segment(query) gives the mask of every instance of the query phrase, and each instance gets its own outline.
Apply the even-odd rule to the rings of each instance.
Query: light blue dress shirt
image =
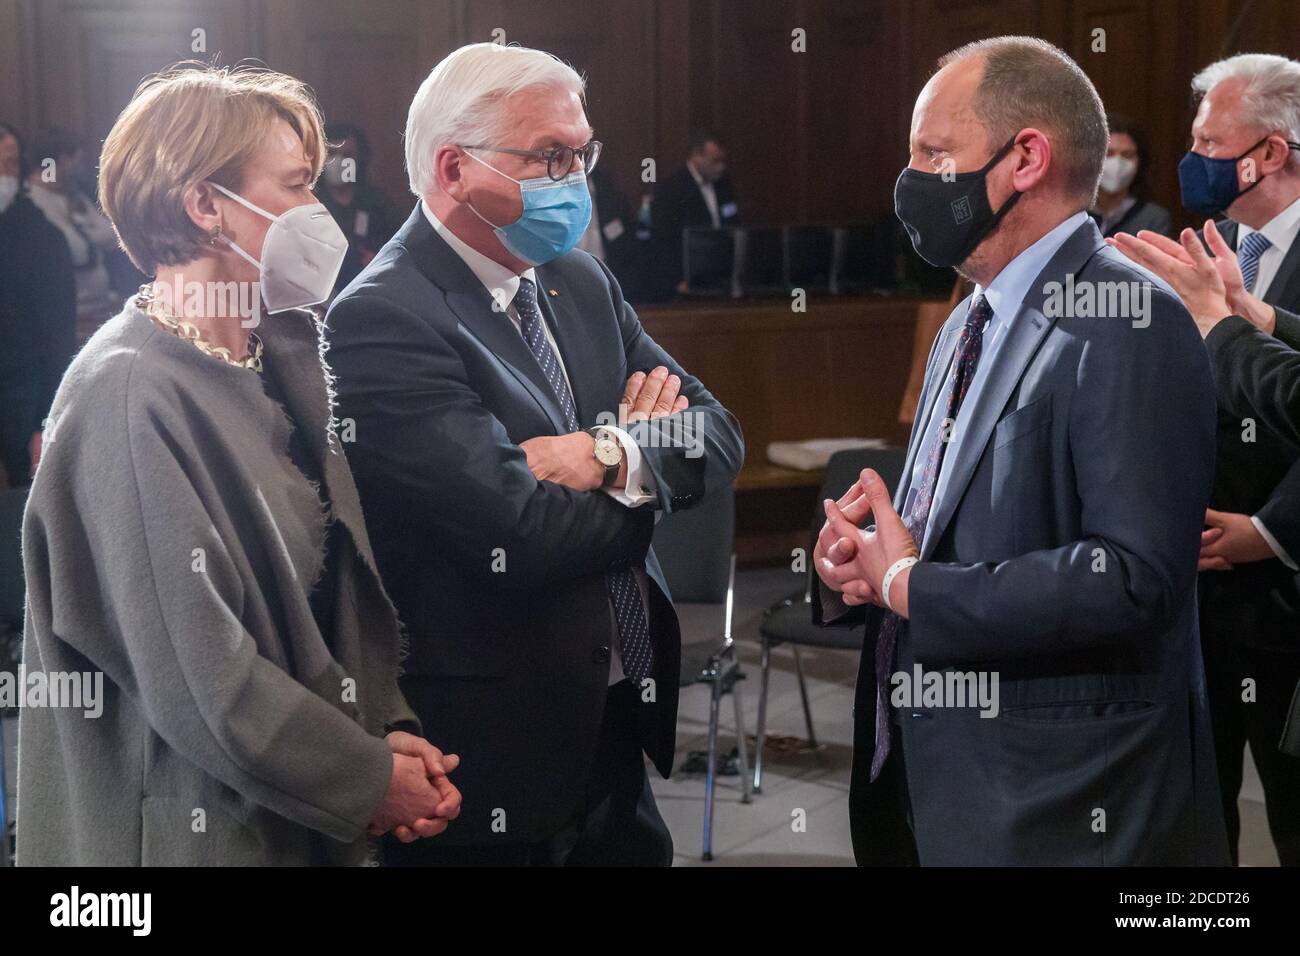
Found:
[[[976,285],[973,300],[983,293],[994,312],[984,331],[980,357],[970,386],[958,412],[940,470],[930,510],[931,519],[937,511],[946,491],[952,465],[970,421],[982,398],[989,368],[996,362],[1003,342],[1017,333],[1017,316],[1032,284],[1070,235],[1090,219],[1087,212],[1081,211],[1063,221],[1018,255],[1001,270],[986,289]],[[923,439],[914,462],[902,515],[906,518],[911,514],[928,455],[947,410],[940,407],[953,368],[950,361],[933,408],[929,410]],[[919,544],[923,553],[931,528],[927,522],[926,534]]]

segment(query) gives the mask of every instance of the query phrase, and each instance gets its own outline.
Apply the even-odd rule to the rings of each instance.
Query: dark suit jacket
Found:
[[[636,223],[625,196],[613,178],[600,168],[589,173],[589,177],[596,186],[595,209],[602,236],[606,264],[621,283],[633,253],[633,245],[635,241]],[[610,231],[615,233],[614,238],[610,238]]]
[[[1293,559],[1300,560],[1300,448],[1267,430],[1257,433],[1251,442],[1243,441],[1243,416],[1221,398],[1219,403],[1217,468],[1211,507],[1225,511],[1255,515]],[[1253,625],[1241,628],[1240,640],[1259,646],[1281,649],[1294,649],[1293,633],[1300,625],[1300,580],[1279,560],[1273,559],[1235,567],[1232,571],[1202,573],[1202,586],[1206,597],[1249,606]],[[1300,317],[1286,310],[1300,310],[1300,242],[1295,242],[1261,298],[1275,307],[1277,315],[1276,338],[1292,348],[1300,347]],[[1238,224],[1230,220],[1219,223],[1219,230],[1230,247],[1237,248]]]
[[[1274,337],[1263,333],[1241,316],[1232,316],[1217,324],[1205,339],[1219,391],[1219,401],[1241,418],[1252,417],[1275,434],[1279,440],[1300,448],[1300,352]]]
[[[1240,419],[1252,417],[1265,429],[1270,430],[1278,441],[1300,450],[1300,353],[1277,339],[1260,331],[1243,318],[1234,315],[1216,325],[1205,339],[1217,383],[1220,404]],[[1286,752],[1300,759],[1300,687],[1296,687],[1291,714],[1280,747]]]
[[[1167,236],[1171,234],[1171,216],[1167,209],[1151,201],[1139,199],[1124,215],[1120,220],[1103,233],[1107,238],[1123,231],[1134,235],[1141,230],[1149,230]],[[1097,222],[1100,229],[1101,217],[1097,212],[1089,212],[1090,216]]]
[[[407,222],[330,309],[330,359],[337,376],[344,438],[351,419],[356,443],[348,448],[383,578],[410,633],[403,686],[431,741],[464,759],[454,778],[464,797],[462,815],[439,840],[451,843],[547,839],[582,806],[605,703],[611,641],[616,637],[604,572],[622,559],[644,567],[649,579],[649,621],[656,652],[656,701],[641,708],[643,748],[664,776],[671,772],[681,641],[661,571],[650,548],[654,508],[629,509],[601,492],[582,493],[533,477],[519,443],[533,437],[566,433],[562,410],[525,342],[469,268],[436,233],[418,204]],[[583,427],[595,425],[601,412],[615,413],[629,374],[663,364],[679,375],[704,438],[704,454],[695,457],[650,433],[666,435],[682,414],[629,427],[657,481],[658,506],[665,511],[692,506],[710,489],[732,482],[742,460],[742,439],[735,418],[648,336],[606,268],[586,253],[574,252],[537,269],[541,306],[556,337]]]
[[[33,203],[23,189],[0,215],[0,385],[8,398],[21,391],[29,400],[22,403],[30,406],[23,429],[29,432],[40,428],[65,371],[77,351],[75,274],[66,240]],[[13,415],[18,409],[5,406],[0,414]],[[28,475],[13,476],[16,482],[25,484]]]
[[[900,715],[902,746],[919,860],[923,864],[1220,864],[1228,862],[1198,636],[1195,580],[1200,531],[1214,469],[1214,392],[1207,356],[1191,317],[1172,291],[1104,244],[1092,221],[1073,232],[1033,284],[988,375],[983,396],[955,457],[943,463],[951,481],[931,516],[931,535],[909,581],[910,620],[899,638],[897,668],[997,672],[1001,711],[985,719],[973,708],[906,707]],[[1126,317],[1045,316],[1045,284],[1072,275],[1077,283],[1152,282],[1150,325],[1138,328]],[[868,620],[855,717],[855,767],[872,759],[873,645],[881,615],[873,606]],[[959,305],[936,338],[926,371],[922,410],[939,400],[970,300]],[[870,862],[873,821],[856,814],[855,849]],[[905,501],[922,425],[915,425],[896,505]],[[838,595],[821,586],[817,609],[829,621],[845,610]],[[865,775],[856,775],[850,809],[871,805]]]

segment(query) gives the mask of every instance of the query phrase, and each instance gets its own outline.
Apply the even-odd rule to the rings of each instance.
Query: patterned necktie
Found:
[[[615,613],[623,671],[637,686],[652,671],[653,653],[646,616],[637,582],[629,563],[625,561],[609,569],[605,577]],[[522,277],[513,304],[519,316],[522,334],[560,405],[568,432],[580,431],[573,396],[558,359],[545,334],[534,282]]]
[[[969,389],[981,351],[983,332],[993,313],[985,297],[981,295],[971,303],[956,349],[956,359],[945,392],[935,410],[945,409],[945,416],[934,433],[931,444],[925,452],[925,462],[912,507],[902,520],[919,549],[923,542],[938,477],[959,409]],[[886,612],[878,633],[875,648],[876,708],[874,752],[869,778],[875,782],[890,750],[889,715],[889,688],[898,636],[905,623],[897,614]]]
[[[1260,232],[1252,232],[1241,240],[1238,252],[1239,264],[1242,275],[1244,287],[1247,292],[1253,292],[1259,268],[1259,259],[1272,245],[1271,241]]]

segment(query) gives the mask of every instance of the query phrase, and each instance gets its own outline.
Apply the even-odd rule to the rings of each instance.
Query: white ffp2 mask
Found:
[[[1137,170],[1137,164],[1135,160],[1120,156],[1109,156],[1104,160],[1100,179],[1100,188],[1107,193],[1118,193],[1128,189],[1135,177]]]
[[[227,237],[222,238],[235,252],[259,270],[261,295],[270,314],[321,304],[329,298],[348,248],[346,237],[324,205],[317,203],[295,206],[278,217],[214,182],[213,186],[224,194],[272,222],[264,240],[260,262]]]

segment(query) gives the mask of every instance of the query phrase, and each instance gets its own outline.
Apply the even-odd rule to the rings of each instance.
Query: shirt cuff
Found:
[[[1287,552],[1268,530],[1260,519],[1256,516],[1251,516],[1250,520],[1256,529],[1280,561],[1287,567],[1293,571],[1300,571],[1300,568]]]
[[[624,489],[608,488],[601,489],[615,500],[629,507],[637,507],[656,500],[656,482],[653,474],[646,464],[639,448],[634,439],[624,430],[613,426],[601,426],[607,431],[615,435],[623,448],[627,467],[627,476]]]

